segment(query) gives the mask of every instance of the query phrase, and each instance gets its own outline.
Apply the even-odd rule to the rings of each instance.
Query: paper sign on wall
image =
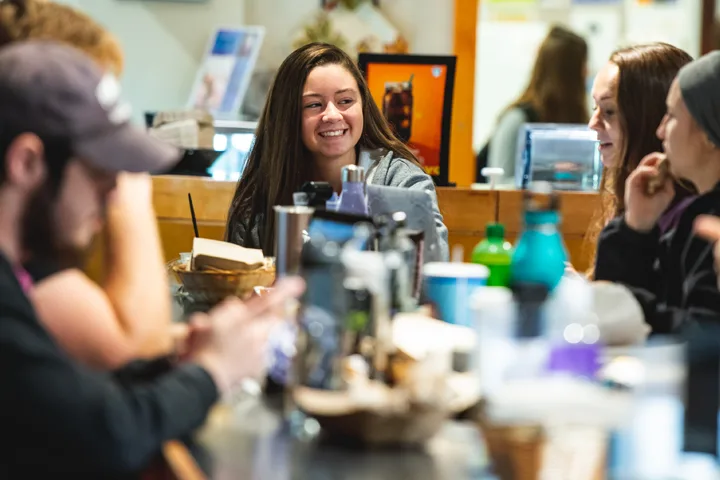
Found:
[[[549,31],[549,24],[542,22],[487,22],[479,22],[477,40],[477,59],[475,79],[475,99],[474,110],[473,143],[475,150],[479,150],[490,135],[502,110],[518,97],[528,83],[538,48]]]

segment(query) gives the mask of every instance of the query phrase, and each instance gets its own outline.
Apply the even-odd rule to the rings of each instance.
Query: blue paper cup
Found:
[[[486,285],[489,274],[488,268],[482,265],[466,263],[432,262],[423,266],[423,274],[424,296],[434,307],[440,319],[450,323],[471,327],[473,326],[473,317],[471,309],[471,296],[476,289]]]

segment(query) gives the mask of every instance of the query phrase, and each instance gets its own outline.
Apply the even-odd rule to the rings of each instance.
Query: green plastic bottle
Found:
[[[510,277],[512,257],[512,244],[504,239],[504,226],[499,223],[492,223],[487,225],[486,230],[486,238],[478,243],[472,252],[471,261],[473,263],[484,265],[489,269],[489,277],[487,281],[487,286],[493,286],[508,287],[510,282]]]

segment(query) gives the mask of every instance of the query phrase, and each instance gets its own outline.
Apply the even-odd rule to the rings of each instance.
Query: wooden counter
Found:
[[[200,236],[217,239],[223,239],[227,211],[234,193],[235,183],[196,177],[174,176],[157,176],[153,182],[153,199],[166,261],[176,258],[180,252],[191,251],[193,232],[187,197],[188,192],[192,195]],[[476,243],[483,238],[485,225],[493,220],[496,204],[500,221],[505,225],[508,239],[514,242],[522,227],[521,216],[522,195],[520,191],[502,191],[494,192],[464,188],[438,188],[439,205],[449,232],[450,246],[463,245],[466,260]],[[582,243],[592,215],[598,203],[598,195],[593,193],[580,193],[568,192],[562,194],[561,211],[563,219],[561,229],[573,263],[580,271],[588,267],[587,259],[582,258]],[[88,274],[95,279],[100,279],[102,274],[101,249],[100,245],[88,264]]]

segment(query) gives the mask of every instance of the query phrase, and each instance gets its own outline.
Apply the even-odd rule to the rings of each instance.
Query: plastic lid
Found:
[[[497,180],[502,177],[505,173],[503,168],[496,168],[486,167],[481,170],[481,175],[487,178],[490,185],[490,189],[494,191]]]
[[[487,278],[489,275],[489,269],[483,265],[467,263],[453,262],[431,262],[423,265],[423,276],[428,277],[457,278]]]
[[[502,177],[505,173],[504,169],[502,168],[484,167],[481,171],[481,175],[486,177],[487,178],[498,177]]]
[[[504,225],[497,223],[491,223],[486,226],[486,237],[490,239],[504,239]]]
[[[407,224],[407,217],[406,213],[402,211],[399,211],[392,214],[392,219],[398,227],[405,227]]]

